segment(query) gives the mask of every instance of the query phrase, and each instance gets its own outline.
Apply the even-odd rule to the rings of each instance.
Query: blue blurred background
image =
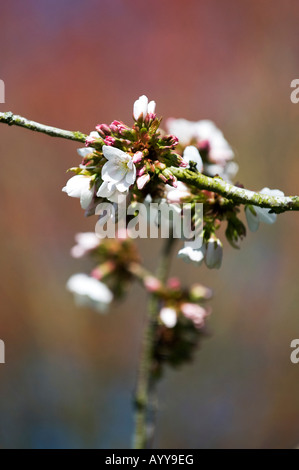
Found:
[[[144,2],[129,0],[26,0],[12,0],[1,4],[0,29],[1,58],[0,75],[6,86],[6,103],[0,105],[0,112],[9,110],[41,122],[88,133],[98,123],[120,119],[130,125],[134,100],[142,93],[157,101],[157,114],[195,120],[207,118],[215,121],[235,150],[240,168],[238,180],[250,189],[278,188],[289,194],[299,194],[299,106],[290,102],[290,82],[299,75],[299,4],[295,0],[227,1],[172,0]],[[89,268],[85,261],[72,259],[69,253],[75,233],[94,229],[96,218],[85,218],[77,200],[68,198],[61,190],[67,180],[66,169],[78,163],[77,144],[2,125],[0,131],[1,172],[0,271],[0,337],[6,344],[6,365],[0,365],[0,448],[130,448],[133,425],[131,409],[144,313],[144,292],[134,284],[126,301],[114,305],[106,316],[75,307],[64,285],[71,274]],[[206,339],[194,362],[178,371],[168,371],[159,386],[159,410],[154,448],[293,448],[299,443],[299,366],[290,362],[290,341],[299,337],[299,256],[298,251],[299,213],[280,215],[275,226],[261,226],[257,234],[248,234],[239,252],[225,244],[223,268],[218,272],[192,268],[178,260],[174,261],[172,273],[178,272],[186,283],[198,281],[213,288],[215,296],[212,301],[213,313],[209,321],[210,337]],[[147,240],[139,243],[145,262],[149,268],[155,268],[160,244]]]

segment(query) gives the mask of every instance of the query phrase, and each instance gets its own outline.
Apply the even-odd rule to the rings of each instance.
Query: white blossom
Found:
[[[177,321],[177,314],[175,309],[168,307],[163,307],[160,312],[160,318],[164,325],[169,328],[173,328],[176,325]]]
[[[179,203],[185,198],[190,197],[191,194],[189,189],[183,182],[179,181],[177,182],[177,186],[176,188],[172,186],[167,184],[165,185],[166,195],[166,201],[169,203]]]
[[[183,158],[188,164],[188,169],[190,166],[190,161],[192,161],[197,164],[196,165],[197,170],[201,173],[203,170],[203,164],[202,159],[198,150],[195,146],[190,145],[186,147],[183,153]]]
[[[194,125],[195,123],[187,120],[185,119],[180,119],[170,118],[166,120],[166,125],[168,129],[169,133],[174,135],[178,138],[180,143],[183,145],[188,145],[194,137],[195,130]]]
[[[67,283],[67,289],[74,294],[75,301],[77,305],[82,306],[86,306],[91,307],[100,312],[105,312],[113,299],[113,295],[109,288],[103,283],[94,278],[82,273],[78,273],[70,277]]]
[[[97,141],[99,139],[101,139],[100,134],[96,131],[91,131],[89,135],[87,136],[86,141],[87,144],[90,145]]]
[[[61,189],[65,192],[71,197],[75,197],[80,198],[80,204],[83,209],[87,209],[92,201],[94,193],[93,188],[90,188],[91,183],[91,179],[89,176],[81,175],[75,175],[67,181],[67,185]]]
[[[207,267],[211,269],[219,269],[221,266],[223,254],[223,249],[222,244],[220,240],[214,237],[211,237],[207,242],[206,244],[205,261]]]
[[[230,146],[224,137],[222,132],[220,130],[212,121],[208,120],[202,120],[195,123],[195,134],[194,136],[197,140],[199,144],[206,142],[208,143],[209,153],[209,159],[214,163],[218,163],[225,162],[232,159],[235,156]]]
[[[77,149],[77,154],[78,152],[79,156],[83,158],[93,153],[94,151],[95,150],[91,147],[82,147],[84,148]]]
[[[204,245],[199,249],[195,249],[190,246],[183,247],[181,250],[180,249],[177,256],[182,259],[187,263],[191,263],[197,266],[201,265],[204,259],[205,253],[205,247]]]
[[[169,132],[177,137],[182,145],[189,145],[194,139],[199,147],[206,145],[209,151],[209,158],[212,163],[222,164],[230,160],[234,157],[233,151],[221,132],[213,122],[209,120],[202,120],[195,122],[189,121],[185,119],[176,119],[172,118],[165,121]]]
[[[77,233],[75,236],[75,240],[77,243],[71,250],[71,255],[75,258],[79,258],[83,256],[89,252],[90,251],[98,247],[100,243],[100,240],[94,232],[86,232],[82,233]]]
[[[115,147],[103,145],[103,154],[108,161],[103,166],[101,175],[103,182],[97,193],[97,197],[104,197],[116,203],[120,195],[123,196],[128,192],[129,188],[136,180],[136,168],[133,162],[133,158],[127,153]]]
[[[148,113],[154,114],[155,112],[155,108],[156,104],[155,101],[152,101],[148,102],[148,98],[144,95],[143,95],[139,97],[139,99],[134,102],[133,111],[133,116],[136,121],[140,120],[138,119],[142,119],[144,120]]]
[[[119,203],[123,202],[126,197],[128,193],[128,191],[122,192],[120,192],[117,188],[115,183],[107,181],[104,181],[100,187],[97,193],[97,196],[100,197],[106,198],[112,202]]]
[[[249,229],[253,232],[257,231],[259,227],[260,222],[269,224],[273,224],[276,220],[278,216],[274,213],[270,213],[271,209],[258,207],[258,206],[249,205],[245,207],[245,213]],[[276,189],[272,190],[266,187],[260,191],[260,194],[263,194],[276,197],[283,197],[284,193],[281,191]]]

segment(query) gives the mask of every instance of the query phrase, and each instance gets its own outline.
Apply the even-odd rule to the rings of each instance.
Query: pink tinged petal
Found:
[[[92,250],[98,247],[100,243],[100,240],[94,232],[86,232],[82,233],[79,233],[75,235],[75,239],[77,243],[71,250],[71,254],[74,258],[78,258],[83,256],[91,250]]]
[[[184,316],[189,319],[193,322],[195,327],[200,328],[204,326],[204,321],[209,312],[207,310],[200,306],[196,304],[192,303],[183,303],[181,306],[181,310]]]
[[[137,174],[138,176],[142,176],[146,171],[147,170],[146,166],[142,167],[141,169],[137,170]]]
[[[150,175],[148,174],[144,174],[144,175],[139,177],[137,180],[137,186],[139,190],[142,190],[147,183],[148,183],[150,179]]]
[[[86,139],[86,145],[90,145],[96,142],[96,140],[100,139],[100,136],[98,132],[94,131],[92,131]]]
[[[122,160],[125,158],[127,154],[121,150],[115,147],[104,145],[103,144],[102,150],[105,157],[108,160],[118,159]]]
[[[176,311],[172,308],[165,307],[161,309],[160,314],[160,318],[164,325],[169,328],[173,328],[176,325],[177,321],[177,316]]]

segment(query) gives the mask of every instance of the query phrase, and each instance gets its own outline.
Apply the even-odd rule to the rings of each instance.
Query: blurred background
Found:
[[[291,195],[299,193],[299,106],[290,101],[290,82],[299,75],[299,5],[296,0],[226,1],[173,0],[144,2],[129,0],[26,0],[12,0],[1,4],[0,33],[1,50],[0,77],[6,84],[6,103],[0,105],[0,111],[10,111],[44,123],[88,133],[97,124],[118,119],[130,124],[134,99],[143,94],[156,101],[158,115],[196,120],[206,118],[214,120],[235,150],[240,169],[237,179],[250,189],[278,188]],[[0,153],[1,157],[0,333],[6,345],[6,365],[0,365],[0,448],[130,448],[133,424],[131,407],[145,306],[143,290],[135,284],[124,302],[113,305],[107,316],[76,308],[64,285],[71,274],[89,269],[85,260],[73,260],[69,254],[76,232],[94,230],[96,218],[85,218],[77,199],[68,198],[61,190],[69,176],[65,171],[78,163],[77,144],[1,124]],[[154,448],[294,448],[299,442],[299,366],[290,362],[290,341],[299,337],[299,252],[299,212],[280,215],[275,226],[261,225],[258,233],[249,233],[238,252],[226,244],[221,271],[194,268],[174,259],[172,274],[178,272],[186,283],[198,281],[214,289],[213,313],[209,321],[210,337],[204,341],[195,361],[178,371],[168,370],[159,387],[160,406]],[[149,268],[155,268],[160,244],[147,240],[140,243],[144,261]]]

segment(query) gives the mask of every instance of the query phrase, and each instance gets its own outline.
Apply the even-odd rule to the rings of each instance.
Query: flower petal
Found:
[[[277,216],[275,213],[270,213],[270,209],[257,207],[254,207],[256,213],[259,220],[264,223],[271,224],[275,223]]]
[[[250,231],[255,232],[258,230],[259,226],[259,219],[257,215],[256,214],[256,207],[248,206],[246,206],[245,209],[245,213],[248,226],[250,230]],[[252,208],[255,212],[255,215],[252,211]]]
[[[123,165],[119,165],[113,161],[109,161],[104,164],[104,165],[102,169],[102,174],[101,174],[103,181],[111,181],[115,183],[119,182],[120,181],[126,176],[127,170],[125,166]]]
[[[90,188],[82,190],[80,198],[80,202],[82,209],[87,209],[92,201],[94,192],[93,189],[88,189]]]
[[[104,155],[107,160],[119,159],[124,159],[127,155],[126,153],[119,149],[115,147],[104,145],[103,144],[102,150]]]
[[[91,147],[87,147],[83,148],[77,149],[77,153],[83,158],[93,153],[94,151],[95,150]]]
[[[180,250],[179,251],[177,256],[182,259],[186,262],[188,263],[192,263],[198,266],[203,263],[205,251],[205,249],[203,245],[200,249],[193,249],[192,247],[188,246],[184,247]]]

